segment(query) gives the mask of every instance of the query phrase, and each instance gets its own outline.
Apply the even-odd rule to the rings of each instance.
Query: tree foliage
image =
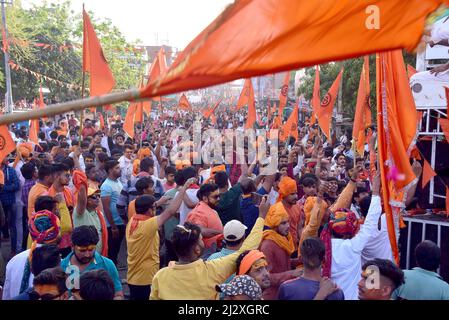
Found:
[[[11,60],[25,68],[63,82],[82,86],[82,51],[83,23],[81,15],[76,15],[71,9],[70,0],[66,0],[59,3],[49,3],[45,1],[39,5],[34,5],[28,10],[23,8],[20,2],[15,1],[13,6],[7,7],[7,15],[8,31],[11,39],[18,39],[23,44],[12,43],[9,49]],[[135,44],[127,41],[116,26],[108,19],[97,20],[93,12],[89,12],[90,17],[102,45],[106,57],[116,80],[116,91],[136,86],[143,73],[144,61],[142,53],[131,50]],[[41,85],[50,89],[49,98],[53,101],[63,101],[81,98],[81,90],[70,89],[43,79],[39,81],[32,75],[20,71],[12,70],[12,88],[14,100],[25,98],[29,100],[37,96]],[[52,45],[57,49],[50,50],[30,45],[23,45],[27,43],[42,43]],[[0,82],[0,94],[4,95],[5,87],[4,82]],[[2,55],[0,70],[4,75],[4,56]],[[86,88],[89,87],[89,78],[86,74]],[[64,50],[59,50],[60,46],[65,46]]]

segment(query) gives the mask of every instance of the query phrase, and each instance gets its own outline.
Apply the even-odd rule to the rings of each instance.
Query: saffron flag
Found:
[[[36,145],[40,144],[39,143],[38,139],[39,127],[39,119],[33,119],[31,120],[30,121],[29,136],[29,140],[35,144]],[[34,102],[33,106],[33,110],[34,109],[38,108],[38,104],[37,106]]]
[[[398,262],[399,256],[395,229],[399,227],[399,208],[403,205],[406,192],[416,178],[409,161],[409,153],[414,146],[417,130],[418,116],[406,72],[401,49],[377,54],[376,61],[377,101],[378,145],[378,153],[382,187],[382,197],[387,223],[390,242],[396,262]],[[399,174],[392,175],[393,171]],[[389,178],[394,176],[398,178]]]
[[[100,111],[98,114],[100,126],[100,128],[102,131],[105,127],[105,123],[103,115]]]
[[[141,92],[142,97],[160,96],[209,86],[264,74],[271,74],[316,65],[327,62],[343,60],[378,52],[402,48],[413,51],[421,40],[427,17],[442,4],[449,4],[449,0],[367,0],[361,1],[345,0],[284,0],[240,0],[230,5],[180,53],[166,75],[157,81],[151,82]]]
[[[12,138],[8,129],[7,125],[4,125],[0,126],[0,163],[12,152],[16,149],[16,147],[15,143]]]
[[[163,47],[161,47],[153,62],[150,67],[148,74],[148,82],[154,82],[156,81],[167,73],[168,68],[167,64],[165,51]],[[155,97],[156,101],[160,102],[159,103],[159,110],[161,113],[162,100],[160,96],[159,97]]]
[[[315,80],[314,83],[313,94],[311,103],[312,105],[312,112],[310,121],[310,125],[314,125],[316,122],[316,110],[319,110],[321,104],[320,83],[320,75],[319,66],[316,66]]]
[[[422,188],[424,188],[429,182],[432,178],[436,176],[436,174],[430,165],[427,160],[424,159],[423,173],[422,182]]]
[[[138,107],[138,103],[133,102],[129,105],[125,118],[123,126],[123,129],[128,136],[132,139],[134,138],[134,127],[135,115],[137,112]]]
[[[409,79],[415,74],[418,72],[415,68],[408,64],[407,66],[407,70]]]
[[[110,92],[115,87],[115,80],[110,68],[109,67],[105,57],[101,46],[87,12],[83,10],[84,31],[83,34],[83,71],[90,74],[90,96],[99,96]]]
[[[279,134],[279,139],[281,142],[285,142],[290,137],[296,138],[295,139],[295,141],[298,141],[298,126],[299,108],[298,103],[295,107],[286,123],[281,127]]]
[[[369,65],[369,57],[365,55],[364,62],[361,72],[358,91],[357,101],[352,134],[356,142],[356,150],[360,156],[364,154],[365,138],[365,129],[371,125],[370,95]]]
[[[182,95],[179,101],[178,105],[180,109],[187,111],[192,111],[192,108],[185,94],[182,94]]]
[[[220,99],[213,107],[203,113],[204,117],[205,118],[207,119],[208,118],[213,114],[218,107],[222,101],[224,99]]]
[[[319,108],[314,108],[314,112],[317,116],[319,125],[321,129],[326,136],[329,141],[331,141],[331,137],[330,130],[332,118],[334,104],[335,104],[342,77],[343,72],[344,70],[342,69],[331,87],[328,92],[322,100]]]
[[[236,111],[240,110],[243,106],[247,105],[249,106],[253,101],[254,103],[254,91],[251,79],[246,79],[244,83],[244,85],[236,106]]]
[[[289,84],[290,78],[290,72],[287,72],[284,79],[283,85],[282,85],[280,94],[279,99],[280,102],[279,107],[279,115],[282,119],[284,109],[287,103],[288,95]]]

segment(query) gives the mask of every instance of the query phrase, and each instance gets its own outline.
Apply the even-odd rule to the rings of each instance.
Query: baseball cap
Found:
[[[216,291],[222,293],[226,296],[231,296],[244,295],[248,296],[252,300],[261,300],[262,296],[262,290],[257,282],[251,277],[247,275],[239,275],[241,276],[236,276],[228,283],[222,284],[216,286]]]
[[[237,220],[230,220],[224,227],[224,232],[223,230],[224,239],[228,241],[237,241],[241,239],[245,234],[247,227],[239,221]]]

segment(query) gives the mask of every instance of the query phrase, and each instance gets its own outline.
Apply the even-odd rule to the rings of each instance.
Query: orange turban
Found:
[[[137,156],[138,160],[142,160],[146,157],[152,156],[151,155],[151,151],[150,149],[145,147],[145,148],[138,149],[140,150],[137,152]]]
[[[265,221],[265,225],[273,229],[280,225],[282,221],[282,220],[287,219],[288,221],[289,217],[289,216],[282,203],[279,202],[271,206],[267,214]]]
[[[289,177],[283,177],[279,183],[279,196],[277,200],[277,202],[279,202],[289,195],[297,192],[297,185],[295,180]]]
[[[189,167],[191,166],[191,162],[189,160],[185,159],[183,160],[176,160],[175,163],[176,170],[181,170],[187,167]]]

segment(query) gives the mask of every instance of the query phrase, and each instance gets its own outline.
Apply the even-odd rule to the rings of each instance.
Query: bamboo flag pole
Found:
[[[76,100],[48,106],[47,108],[31,110],[29,112],[17,113],[0,116],[0,125],[22,122],[27,120],[38,119],[45,117],[49,117],[73,111],[74,112],[80,111],[90,107],[95,107],[110,104],[115,104],[124,101],[138,101],[149,100],[147,99],[140,99],[140,90],[136,88],[122,92],[112,93],[105,95]]]

